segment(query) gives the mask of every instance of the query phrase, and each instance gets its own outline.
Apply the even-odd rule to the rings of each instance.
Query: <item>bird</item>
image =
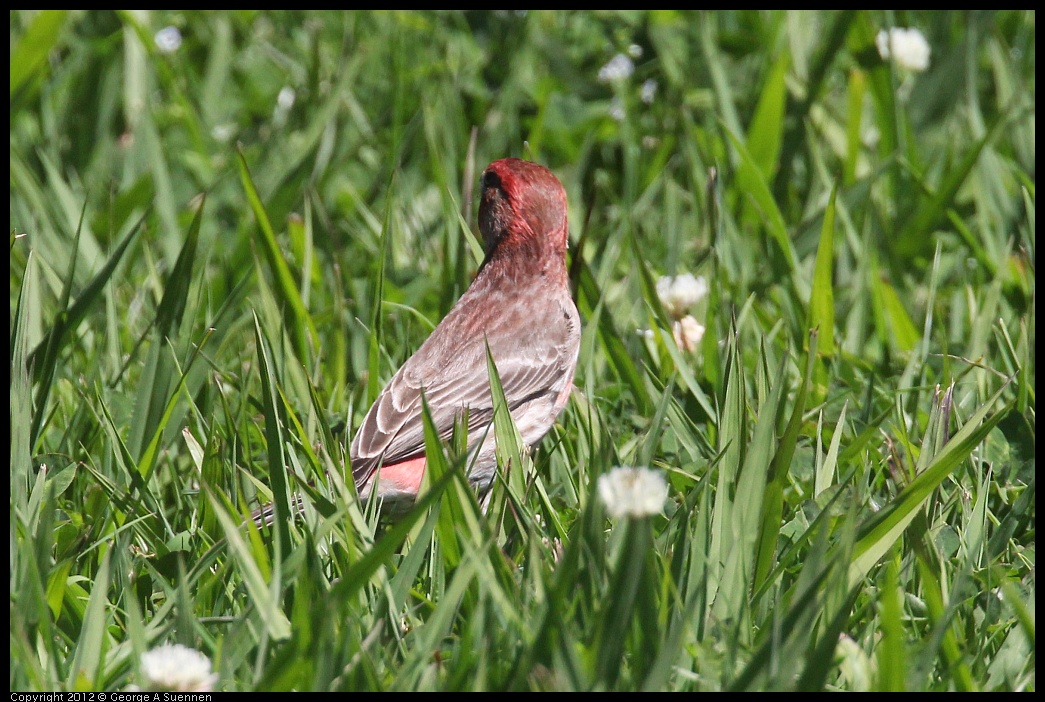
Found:
[[[536,446],[548,432],[569,400],[579,354],[581,331],[580,315],[571,296],[566,261],[568,235],[566,191],[557,177],[544,166],[512,157],[492,162],[482,173],[478,224],[484,247],[484,259],[467,290],[412,356],[396,372],[365,415],[350,445],[349,456],[354,484],[362,502],[376,496],[389,513],[403,512],[415,503],[426,467],[423,409],[425,403],[440,438],[448,439],[459,421],[467,425],[469,481],[481,496],[490,489],[497,467],[495,434],[491,426],[494,412],[487,358],[487,348],[497,370],[508,407],[525,446]]]

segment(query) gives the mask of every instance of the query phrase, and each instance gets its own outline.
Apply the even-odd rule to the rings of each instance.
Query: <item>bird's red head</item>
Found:
[[[538,164],[514,158],[508,158],[492,162],[483,173],[481,181],[481,199],[479,209],[479,228],[484,240],[487,257],[492,256],[498,247],[532,246],[540,250],[549,248],[564,257],[568,238],[566,193],[560,181],[546,168]]]

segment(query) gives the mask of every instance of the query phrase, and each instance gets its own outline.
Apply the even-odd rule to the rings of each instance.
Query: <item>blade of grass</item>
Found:
[[[203,488],[225,536],[230,556],[236,564],[250,601],[257,611],[259,622],[269,637],[276,641],[284,640],[292,635],[290,623],[283,612],[276,597],[266,582],[253,553],[253,549],[243,537],[241,527],[224,508],[222,501],[210,492],[209,488]]]
[[[16,101],[16,93],[20,92],[34,75],[48,67],[47,59],[57,43],[69,12],[64,10],[43,10],[36,15],[18,41],[13,43],[10,59],[10,98],[13,105]]]
[[[278,396],[278,384],[272,363],[272,350],[268,339],[263,332],[258,317],[254,314],[254,332],[259,364],[259,374],[262,385],[262,409],[265,425],[265,434],[269,473],[273,492],[272,499],[275,512],[274,529],[277,560],[281,559],[280,549],[290,547],[288,523],[294,516],[291,510],[292,501],[286,472],[289,468],[284,456],[284,430],[285,424]]]
[[[279,247],[274,231],[256,188],[243,151],[238,149],[237,153],[241,181],[248,200],[256,219],[260,233],[259,242],[270,271],[275,278],[279,301],[282,305],[287,328],[296,353],[300,361],[307,362],[309,349],[315,347],[317,332],[313,322],[305,307],[299,292],[295,284],[293,275]]]
[[[722,574],[722,585],[712,610],[723,619],[737,618],[745,612],[754,579],[761,520],[766,519],[764,500],[767,480],[770,476],[773,458],[779,447],[776,440],[776,424],[782,410],[786,357],[780,360],[775,376],[776,380],[765,403],[759,407],[752,436],[735,486],[735,499],[731,522],[724,526],[732,532],[734,541],[729,551],[725,553]],[[778,524],[765,529],[779,528]]]
[[[390,195],[386,200],[383,220],[380,237],[380,252],[378,257],[377,270],[373,278],[372,307],[370,322],[370,331],[368,363],[367,405],[375,401],[381,389],[380,360],[381,343],[383,338],[382,329],[383,316],[381,312],[384,293],[385,270],[391,246],[391,224],[392,200]]]
[[[27,358],[28,331],[31,317],[38,317],[39,313],[35,258],[30,251],[19,292],[13,323],[14,328],[11,343],[10,430],[10,493],[13,507],[18,510],[26,504],[27,488],[32,476],[32,430],[34,414],[33,410],[30,377],[30,362]]]
[[[66,682],[66,689],[72,691],[85,691],[99,689],[102,662],[108,646],[108,635],[107,628],[110,617],[107,611],[109,603],[107,597],[110,575],[110,552],[107,551],[101,562],[91,585],[83,622],[73,655]]]
[[[793,272],[796,265],[796,256],[793,245],[788,235],[784,218],[756,162],[742,141],[731,131],[727,127],[726,135],[739,156],[738,180],[748,184],[744,191],[753,201],[764,219],[762,223],[770,237],[776,244],[789,272]]]
[[[137,458],[143,459],[158,431],[162,432],[161,418],[168,403],[168,393],[175,371],[173,358],[165,353],[164,348],[166,341],[175,344],[185,310],[194,267],[204,204],[201,200],[189,228],[179,256],[164,284],[164,293],[157,310],[155,321],[155,342],[151,347],[136,400],[136,409],[127,444]],[[146,465],[139,468],[146,474],[150,466]]]
[[[994,121],[984,136],[966,150],[958,163],[948,171],[943,183],[929,199],[921,203],[913,213],[904,218],[904,224],[896,238],[889,238],[900,256],[910,256],[922,251],[931,240],[930,233],[952,205],[958,191],[969,177],[985,146],[993,141],[1008,122],[1011,110],[1004,110],[996,116]]]
[[[903,613],[903,593],[899,584],[898,566],[895,558],[890,558],[884,570],[883,583],[879,591],[878,603],[880,626],[882,637],[875,650],[879,673],[874,687],[880,692],[901,692],[906,690],[906,671],[907,663],[906,644],[902,619]]]
[[[41,363],[40,386],[30,434],[30,448],[35,447],[39,436],[56,366],[61,341],[65,331],[71,293],[75,275],[78,248],[86,212],[87,204],[85,199],[75,232],[72,249],[74,255],[70,256],[68,270],[64,280],[59,305],[61,311],[46,341],[46,351]]]
[[[803,421],[807,396],[817,356],[819,334],[814,330],[810,334],[808,345],[806,369],[798,391],[789,421],[779,441],[768,472],[762,502],[763,513],[760,522],[760,537],[757,541],[753,591],[757,591],[766,580],[775,561],[777,543],[780,531],[784,505],[784,491],[789,481],[789,472]],[[777,374],[777,384],[782,384],[782,376]]]
[[[752,160],[767,183],[772,182],[777,169],[785,120],[784,116],[787,96],[785,81],[790,64],[790,55],[783,51],[770,67],[748,128],[746,143],[750,145],[749,149]],[[750,184],[741,180],[738,173],[738,186],[743,190],[747,190]]]
[[[826,209],[814,265],[813,282],[810,295],[808,328],[818,330],[816,349],[817,356],[832,359],[835,353],[835,319],[833,273],[835,216],[835,200],[838,186],[834,186]]]
[[[850,582],[855,583],[864,577],[870,569],[904,532],[918,510],[945,478],[963,462],[1005,415],[1009,408],[1002,409],[987,417],[990,410],[1000,398],[1008,382],[985,402],[943,448],[924,471],[920,474],[889,503],[868,520],[862,528],[854,549],[854,556],[850,571]]]

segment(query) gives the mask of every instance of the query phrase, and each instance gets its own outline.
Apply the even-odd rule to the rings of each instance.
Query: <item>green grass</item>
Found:
[[[140,654],[167,641],[186,644],[210,656],[223,690],[650,689],[1035,690],[1035,14],[1031,12],[224,13],[11,11],[11,310],[10,685],[12,690],[119,690],[139,681]],[[518,155],[550,166],[570,195],[571,276],[584,326],[576,396],[539,450],[526,457],[500,425],[506,470],[483,513],[461,475],[461,442],[431,449],[427,496],[401,521],[383,525],[347,484],[347,442],[377,392],[465,290],[477,265],[475,182],[488,161]],[[617,464],[664,470],[671,493],[661,517],[610,520],[595,486]],[[695,352],[679,349],[654,287],[659,275],[705,275],[710,293],[691,311],[708,329]],[[890,25],[920,28],[933,48],[929,71],[912,75],[878,58],[874,34]],[[634,45],[634,73],[614,83],[598,80],[599,68]],[[242,523],[253,507],[274,500],[277,521],[261,532]],[[173,24],[184,42],[163,53],[153,36]],[[304,496],[305,519],[289,519],[293,493]]]

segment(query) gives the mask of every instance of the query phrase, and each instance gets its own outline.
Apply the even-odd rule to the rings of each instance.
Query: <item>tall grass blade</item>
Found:
[[[885,506],[862,526],[854,550],[854,559],[850,569],[850,582],[855,583],[864,577],[870,569],[892,546],[908,526],[918,510],[929,498],[942,481],[963,462],[1005,415],[1007,408],[996,412],[988,417],[988,413],[1001,397],[1009,383],[1006,383],[973,414],[966,423],[948,442],[921,474],[902,490],[891,503]]]
[[[300,361],[304,362],[309,358],[308,353],[315,343],[317,333],[313,322],[305,307],[291,271],[279,247],[275,233],[255,185],[244,154],[237,151],[240,178],[249,203],[253,211],[260,233],[259,242],[267,264],[275,280],[278,299],[282,306],[287,328],[295,351]]]

